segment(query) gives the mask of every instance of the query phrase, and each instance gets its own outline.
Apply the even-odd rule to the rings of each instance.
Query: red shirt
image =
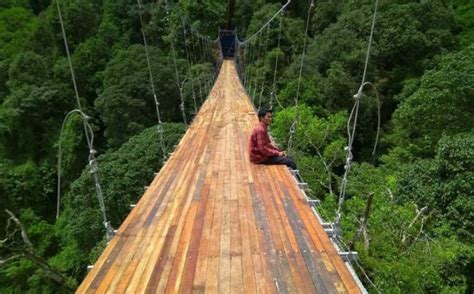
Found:
[[[262,122],[260,122],[252,131],[249,142],[249,149],[250,161],[254,163],[260,163],[266,160],[270,157],[275,156],[279,156],[280,150],[272,145],[267,129],[267,125]]]

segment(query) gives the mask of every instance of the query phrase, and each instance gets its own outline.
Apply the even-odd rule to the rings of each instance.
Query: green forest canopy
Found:
[[[391,293],[472,293],[474,289],[474,130],[474,29],[474,4],[467,0],[395,1],[380,2],[366,79],[376,86],[383,100],[380,142],[376,154],[371,154],[376,132],[375,94],[367,87],[362,98],[354,147],[354,161],[349,178],[341,225],[343,240],[360,253],[360,262],[379,291]],[[235,26],[241,40],[257,31],[281,6],[281,1],[246,0],[232,1],[233,5],[213,0],[192,1],[184,0],[166,7],[163,1],[144,1],[141,11],[135,1],[85,1],[62,0],[61,5],[81,102],[93,128],[106,207],[113,226],[118,227],[129,211],[129,204],[135,202],[161,165],[163,156],[156,127],[156,117],[139,17],[142,13],[157,96],[161,109],[166,150],[170,151],[185,130],[180,109],[181,97],[175,82],[175,67],[182,83],[186,117],[192,116],[194,100],[201,104],[212,85],[218,50],[208,46],[220,27]],[[67,292],[76,287],[85,275],[87,265],[93,263],[105,245],[103,225],[87,162],[88,151],[80,117],[74,116],[67,122],[62,139],[63,157],[61,216],[55,220],[57,150],[62,120],[76,105],[55,2],[48,0],[9,0],[0,2],[0,227],[6,227],[8,216],[3,209],[9,209],[23,222],[33,245],[35,254],[64,279],[57,279],[22,254],[26,249],[12,226],[1,237],[0,249],[0,289],[1,293],[46,292]],[[275,89],[278,100],[272,132],[278,143],[285,146],[289,136],[288,130],[298,112],[300,119],[293,137],[293,151],[303,176],[311,188],[311,196],[323,200],[318,210],[328,220],[334,219],[345,161],[346,125],[362,75],[375,1],[316,1],[310,15],[307,48],[304,58],[299,93],[298,79],[304,43],[308,1],[293,0],[281,20],[281,33],[276,19],[247,50],[258,53],[248,66],[250,93],[264,105],[268,105],[273,85],[276,57],[278,61]],[[372,209],[367,222],[367,234],[357,234],[370,194],[373,198]],[[369,291],[376,289],[358,272]],[[299,108],[294,107],[294,96],[299,94]]]

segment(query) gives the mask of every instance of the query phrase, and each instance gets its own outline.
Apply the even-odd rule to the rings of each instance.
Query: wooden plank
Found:
[[[242,257],[242,244],[239,215],[239,205],[238,200],[239,198],[237,178],[238,171],[237,168],[237,162],[238,158],[236,157],[240,149],[240,145],[233,144],[229,153],[230,161],[230,218],[231,222],[230,227],[231,236],[230,249],[230,271],[231,281],[230,288],[232,293],[242,293],[243,278]],[[233,116],[231,118],[232,123],[229,126],[229,142],[232,144],[235,140],[236,133],[238,133],[239,128],[235,124],[235,112],[232,112]]]
[[[179,236],[186,236],[183,238],[189,238],[188,234],[183,234],[183,232],[187,232],[190,230],[184,225],[188,223],[187,213],[195,213],[195,205],[191,204],[196,186],[192,185],[183,184],[177,188],[177,193],[181,200],[179,201],[174,201],[180,203],[180,207],[174,216],[173,223],[177,225],[178,238],[175,238],[170,245],[167,255],[161,257],[165,260],[164,268],[160,273],[160,279],[157,286],[156,291],[162,293],[167,287],[169,280],[171,276],[172,281],[175,281],[174,275],[182,266],[182,256],[179,254],[184,254],[188,244],[185,241],[181,240]],[[195,163],[191,169],[191,173],[184,182],[186,184],[189,180],[192,184],[196,182],[198,178],[198,174],[195,173],[195,169],[198,164]],[[158,269],[155,267],[150,275],[153,277]],[[199,156],[205,156],[202,152]],[[192,221],[193,217],[190,218]],[[147,287],[153,289],[153,288]]]
[[[204,292],[207,272],[208,253],[210,248],[210,241],[211,237],[214,206],[217,195],[215,192],[216,191],[217,181],[211,181],[215,169],[218,162],[215,158],[217,149],[215,144],[210,144],[209,152],[210,166],[206,174],[206,179],[205,183],[209,186],[209,197],[208,199],[209,203],[206,208],[204,221],[202,234],[200,244],[198,258],[197,256],[196,272],[193,283],[193,292]]]
[[[109,244],[77,291],[81,293],[104,292],[114,293],[171,292],[275,293],[279,292],[318,293],[356,293],[360,292],[324,231],[303,199],[295,182],[284,166],[269,166],[255,165],[249,162],[247,144],[252,128],[257,122],[255,110],[238,79],[233,62],[225,61],[211,93],[169,160],[165,164],[119,229],[119,233]]]
[[[216,193],[216,199],[215,199],[211,231],[210,240],[207,258],[205,283],[206,287],[206,292],[216,293],[218,289],[219,273],[219,263],[221,235],[222,226],[221,223],[223,203],[223,198],[221,197],[223,188],[223,184],[222,173],[216,172],[214,178],[217,183],[217,187],[212,193]]]
[[[241,240],[242,260],[243,274],[243,287],[244,293],[256,293],[257,289],[256,280],[258,274],[262,274],[257,272],[254,267],[252,248],[251,235],[254,236],[251,232],[250,226],[252,218],[249,214],[251,213],[248,194],[246,190],[240,188],[238,192],[238,202],[239,224]],[[243,165],[242,161],[238,161],[238,171],[244,171]],[[239,186],[249,184],[242,181]]]
[[[144,256],[149,258],[140,259],[140,263],[132,279],[132,283],[128,286],[127,291],[133,293],[148,285],[150,279],[156,279],[156,275],[152,275],[154,271],[158,271],[160,266],[167,262],[167,255],[170,249],[165,246],[172,246],[177,231],[180,233],[177,221],[185,208],[184,202],[186,198],[186,192],[189,187],[186,185],[180,185],[181,181],[186,181],[187,175],[186,171],[193,169],[194,165],[193,161],[188,161],[181,171],[185,171],[180,176],[175,178],[173,183],[167,193],[167,202],[164,208],[163,214],[158,218],[156,218],[156,224],[147,244],[154,244],[148,247],[144,250]],[[161,262],[157,261],[161,258]]]
[[[143,210],[143,209],[148,207],[144,203],[152,197],[148,197],[146,192],[137,205],[123,223],[118,230],[117,236],[113,238],[101,256],[96,263],[92,270],[77,290],[78,293],[84,292],[86,288],[96,289],[97,283],[98,280],[102,279],[104,274],[107,270],[108,264],[114,261],[115,257],[119,256],[119,252],[115,251],[121,251],[123,245],[120,241],[121,235],[124,238],[136,234],[128,228],[141,219],[138,217]],[[153,182],[159,182],[158,175]],[[95,285],[91,285],[92,281],[96,281]]]
[[[199,202],[199,207],[191,234],[191,238],[189,242],[189,247],[186,258],[183,274],[183,281],[178,292],[183,293],[187,293],[192,292],[193,282],[195,274],[197,263],[199,251],[201,243],[201,238],[204,225],[205,215],[206,210],[208,201],[209,191],[209,185],[207,185],[202,189],[200,199],[203,200]]]
[[[282,255],[286,255],[285,261],[291,273],[295,289],[291,288],[288,289],[289,292],[312,293],[316,291],[312,283],[306,283],[311,279],[304,260],[299,252],[296,238],[289,219],[286,214],[284,205],[281,201],[281,198],[277,196],[273,198],[270,204],[273,205],[276,221],[283,244],[283,250]],[[283,195],[283,192],[275,181],[269,181],[274,195]],[[274,167],[266,169],[267,176],[270,177],[275,175],[274,168]]]
[[[218,292],[222,293],[226,293],[230,292],[231,267],[230,263],[231,259],[230,249],[231,245],[231,231],[230,208],[231,191],[229,175],[230,171],[227,165],[228,155],[230,151],[229,129],[228,129],[227,124],[223,129],[223,142],[224,146],[223,153],[221,156],[221,163],[223,186],[222,197],[223,195],[223,202],[221,222],[221,232],[219,264]],[[225,108],[223,113],[226,113]]]
[[[266,171],[270,169],[270,166],[261,166],[259,181],[263,181],[261,185],[259,185],[262,198],[261,200],[263,204],[264,212],[268,223],[267,228],[264,229],[267,234],[266,234],[265,238],[271,240],[272,249],[270,251],[270,259],[272,263],[272,267],[276,267],[276,270],[280,278],[276,278],[278,289],[278,291],[283,293],[294,292],[294,282],[291,275],[288,261],[283,253],[285,251],[280,234],[280,229],[282,229],[275,214],[273,202],[273,198],[266,197],[264,196],[272,194],[271,186],[270,184],[271,180],[266,177]]]
[[[274,289],[279,292],[282,289],[286,289],[286,283],[283,279],[279,266],[277,263],[273,244],[271,236],[269,230],[268,221],[265,214],[265,210],[263,202],[261,199],[262,195],[258,195],[258,191],[256,190],[255,185],[251,185],[250,188],[254,213],[255,217],[255,224],[259,229],[257,234],[264,256],[265,256],[263,265],[267,269],[263,272],[271,275],[268,279],[268,276],[266,286],[272,285]],[[273,283],[268,283],[269,280]]]
[[[360,291],[357,285],[350,275],[342,260],[321,226],[315,218],[311,209],[299,194],[297,188],[293,185],[287,184],[283,186],[289,190],[289,195],[293,198],[296,209],[301,217],[302,222],[303,222],[308,230],[308,235],[312,242],[316,247],[319,252],[326,252],[330,257],[333,265],[337,272],[338,279],[342,280],[347,290],[353,293],[359,293]],[[292,190],[297,192],[291,193]]]

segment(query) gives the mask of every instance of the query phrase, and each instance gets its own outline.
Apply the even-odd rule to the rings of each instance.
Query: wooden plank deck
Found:
[[[252,105],[239,81],[233,61],[224,61],[218,78],[209,96],[173,154],[168,160],[106,248],[78,289],[77,293],[177,293],[203,292],[214,293],[360,293],[360,290],[300,192],[295,181],[285,166],[266,166],[249,163],[247,143],[252,128],[258,121]]]

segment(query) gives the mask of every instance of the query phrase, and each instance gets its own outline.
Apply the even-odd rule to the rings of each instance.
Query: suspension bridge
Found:
[[[233,60],[224,60],[218,77],[209,96],[173,153],[119,229],[78,289],[77,293],[98,292],[120,293],[157,292],[193,292],[294,293],[357,293],[361,291],[353,276],[314,213],[297,181],[285,166],[269,166],[252,164],[248,158],[247,143],[252,128],[257,122],[255,110],[240,81]]]
[[[348,122],[348,138],[346,169],[342,183],[335,223],[325,223],[315,208],[319,202],[308,198],[305,192],[306,186],[297,170],[291,170],[284,166],[255,165],[250,162],[247,146],[252,127],[258,123],[255,107],[250,97],[259,96],[258,107],[262,107],[262,100],[265,84],[257,82],[256,73],[249,66],[267,52],[270,24],[279,15],[278,48],[280,44],[283,11],[290,4],[289,0],[258,31],[244,41],[239,41],[234,31],[222,30],[216,42],[219,54],[219,73],[205,101],[172,154],[163,159],[164,165],[118,230],[114,231],[107,219],[101,188],[98,180],[92,129],[81,106],[59,3],[56,2],[78,107],[67,115],[81,113],[90,153],[89,162],[109,243],[77,290],[77,293],[157,293],[194,292],[225,293],[232,292],[255,293],[367,293],[352,267],[352,260],[358,265],[356,252],[343,251],[344,245],[338,234],[341,209],[352,158],[351,147],[357,121],[358,106],[364,86],[371,83],[365,81],[371,39],[368,48],[363,80]],[[182,24],[188,70],[186,79],[179,76],[176,60],[175,44],[171,41],[176,82],[179,91],[180,105],[184,123],[188,124],[182,85],[188,78],[191,84],[194,109],[197,110],[195,87],[202,91],[200,81],[196,86],[190,69],[193,62],[198,64],[198,57],[192,57],[186,38],[187,31],[183,20]],[[147,44],[141,15],[142,34],[149,72],[150,85],[155,103],[162,153],[167,153],[163,144],[162,124]],[[307,13],[304,45],[300,64],[297,93],[295,98],[296,116],[290,130],[289,148],[299,118],[297,105],[311,13],[314,4],[312,0]],[[202,60],[211,59],[211,40],[191,31],[191,36],[196,35],[198,44],[202,44]],[[276,57],[269,103],[271,109],[276,98],[276,75],[279,61]],[[59,216],[61,151],[61,144],[58,166],[58,212]],[[377,7],[376,1],[371,32],[372,39]],[[261,41],[266,28],[266,40],[264,46]],[[137,0],[140,11],[143,4]]]

